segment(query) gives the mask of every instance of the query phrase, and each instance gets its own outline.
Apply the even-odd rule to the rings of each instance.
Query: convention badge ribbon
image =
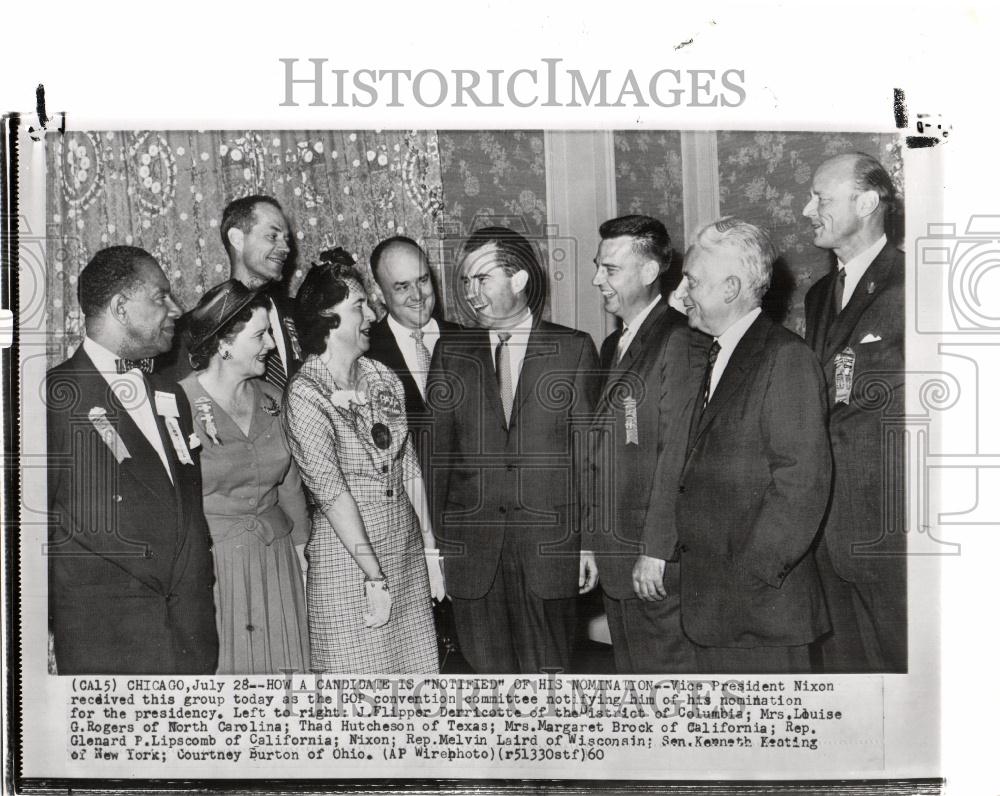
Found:
[[[834,364],[835,368],[835,403],[849,404],[851,395],[856,357],[852,348],[848,347],[835,356]]]
[[[176,454],[180,462],[190,465],[194,464],[186,442],[180,428],[178,420],[179,414],[176,401],[176,396],[172,393],[156,390],[154,396],[157,412],[163,417]]]
[[[639,445],[638,434],[637,400],[633,397],[624,398],[626,445]]]
[[[200,397],[195,400],[196,415],[213,445],[222,445],[215,422],[211,399],[207,397]]]
[[[120,465],[124,460],[132,457],[120,436],[108,419],[106,410],[101,407],[94,407],[89,410],[88,417],[97,432],[116,458]]]

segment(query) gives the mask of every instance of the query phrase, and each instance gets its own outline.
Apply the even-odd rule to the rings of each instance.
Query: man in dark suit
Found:
[[[896,218],[896,195],[891,179],[879,162],[866,154],[854,153],[834,157],[821,165],[814,175],[810,200],[803,212],[814,228],[814,245],[834,252],[838,267],[814,285],[806,296],[807,341],[820,359],[828,385],[830,434],[834,464],[833,496],[817,556],[830,606],[833,633],[820,644],[824,670],[834,672],[854,671],[899,672],[907,671],[907,614],[904,449],[899,431],[904,414],[904,256],[887,237],[887,222]]]
[[[666,559],[673,556],[673,545],[668,549],[661,519],[648,514],[651,492],[677,487],[653,480],[657,459],[661,407],[674,399],[668,382],[680,365],[686,372],[689,333],[685,317],[661,299],[658,284],[671,261],[670,238],[662,223],[647,216],[629,215],[602,223],[593,284],[602,295],[605,310],[622,321],[622,328],[608,336],[601,347],[600,366],[606,375],[589,438],[590,517],[587,526],[589,546],[596,552],[617,673],[683,672],[696,670],[694,648],[681,631],[678,567],[666,567]]]
[[[431,474],[435,533],[444,558],[446,586],[453,605],[461,652],[475,671],[501,673],[567,670],[570,660],[578,592],[592,589],[597,578],[593,555],[581,555],[579,530],[581,437],[594,404],[598,383],[596,349],[587,334],[540,320],[544,297],[544,276],[530,243],[507,228],[491,227],[475,231],[460,252],[460,276],[470,306],[482,328],[454,334],[438,342],[426,391],[434,419]]]
[[[179,386],[151,375],[152,357],[169,349],[180,312],[170,295],[170,285],[155,260],[142,249],[120,245],[99,251],[79,275],[78,294],[86,325],[86,338],[71,358],[47,372],[47,398],[49,537],[49,612],[59,674],[210,674],[215,671],[218,646],[212,588],[214,579],[208,528],[203,514],[200,472],[188,401]]]
[[[704,228],[688,252],[677,294],[687,311],[691,326],[715,338],[694,389],[688,389],[687,444],[679,433],[664,447],[663,470],[656,475],[677,488],[662,491],[660,514],[667,521],[666,536],[677,540],[680,563],[682,624],[686,634],[695,644],[699,672],[778,673],[810,671],[809,644],[830,628],[812,549],[830,493],[831,463],[825,424],[825,385],[818,361],[802,340],[761,314],[761,301],[769,285],[774,252],[765,232],[748,223],[728,217]]]
[[[438,340],[462,327],[438,317],[435,289],[427,255],[414,240],[403,236],[395,236],[382,241],[373,250],[370,261],[372,273],[381,292],[387,309],[386,317],[371,327],[369,357],[382,362],[394,371],[403,384],[408,422],[422,466],[426,469],[430,418],[426,403],[426,382],[431,360]]]
[[[272,196],[252,195],[231,201],[223,211],[220,233],[230,264],[230,278],[237,279],[250,289],[269,284],[268,295],[270,301],[269,318],[276,347],[267,357],[265,379],[282,391],[287,381],[297,370],[303,360],[282,279],[286,261],[291,251],[288,222],[279,203]],[[177,382],[191,371],[187,353],[180,341],[179,333],[171,351],[158,359],[156,371]]]

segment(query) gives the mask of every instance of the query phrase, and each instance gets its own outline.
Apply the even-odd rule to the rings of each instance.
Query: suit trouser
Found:
[[[697,647],[698,672],[708,674],[763,674],[806,673],[811,672],[809,650],[809,644],[797,646],[719,647]]]
[[[527,583],[519,549],[507,533],[495,579],[486,594],[478,599],[452,598],[458,642],[462,655],[477,673],[514,673],[535,674],[544,672],[569,670],[575,626],[577,598],[545,599],[538,597]]]
[[[677,567],[668,563],[665,584],[667,595],[663,600],[648,602],[636,598],[616,599],[604,594],[604,602],[613,648],[616,670],[620,674],[659,673],[690,673],[698,671],[694,645],[688,639],[681,628]]]
[[[816,557],[829,609],[832,632],[818,643],[822,670],[831,673],[858,672],[907,672],[907,615],[906,590],[895,577],[888,582],[855,583],[845,580],[836,573],[825,544],[819,544]]]

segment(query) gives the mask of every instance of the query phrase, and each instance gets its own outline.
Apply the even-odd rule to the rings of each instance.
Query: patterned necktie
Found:
[[[689,433],[688,450],[690,451],[694,444],[696,432],[708,403],[711,389],[712,374],[720,349],[718,342],[714,341],[709,351],[708,359],[702,386],[702,398],[700,405],[692,415]]]
[[[710,349],[706,369],[703,385],[702,394],[701,412],[703,413],[709,402],[710,396],[713,371],[720,349],[718,341],[714,341]]]
[[[621,334],[617,346],[615,365],[620,364],[623,356],[628,347],[629,339],[628,335],[629,331],[628,326],[623,324]]]
[[[510,332],[497,332],[499,340],[495,352],[495,362],[496,374],[506,422],[509,426],[513,401],[513,395],[509,347],[508,342],[511,336]]]
[[[137,369],[143,373],[150,374],[153,372],[154,364],[153,358],[144,358],[135,360],[124,358],[116,359],[116,369],[118,374],[123,374],[133,369]]]
[[[838,273],[834,283],[833,300],[834,315],[839,314],[843,308],[843,297],[845,285],[846,273],[846,269],[842,266],[838,268]]]
[[[422,394],[425,391],[427,376],[430,367],[431,359],[431,353],[423,341],[424,333],[422,330],[413,330],[410,335],[415,341],[418,368],[418,372],[413,374]]]
[[[265,361],[265,380],[280,390],[284,390],[287,380],[284,366],[277,348],[269,352]]]

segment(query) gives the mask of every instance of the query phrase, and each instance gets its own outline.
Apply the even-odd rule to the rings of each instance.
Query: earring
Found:
[[[220,355],[223,360],[228,360],[232,358],[231,352],[228,350],[226,350],[220,353],[222,354]]]

